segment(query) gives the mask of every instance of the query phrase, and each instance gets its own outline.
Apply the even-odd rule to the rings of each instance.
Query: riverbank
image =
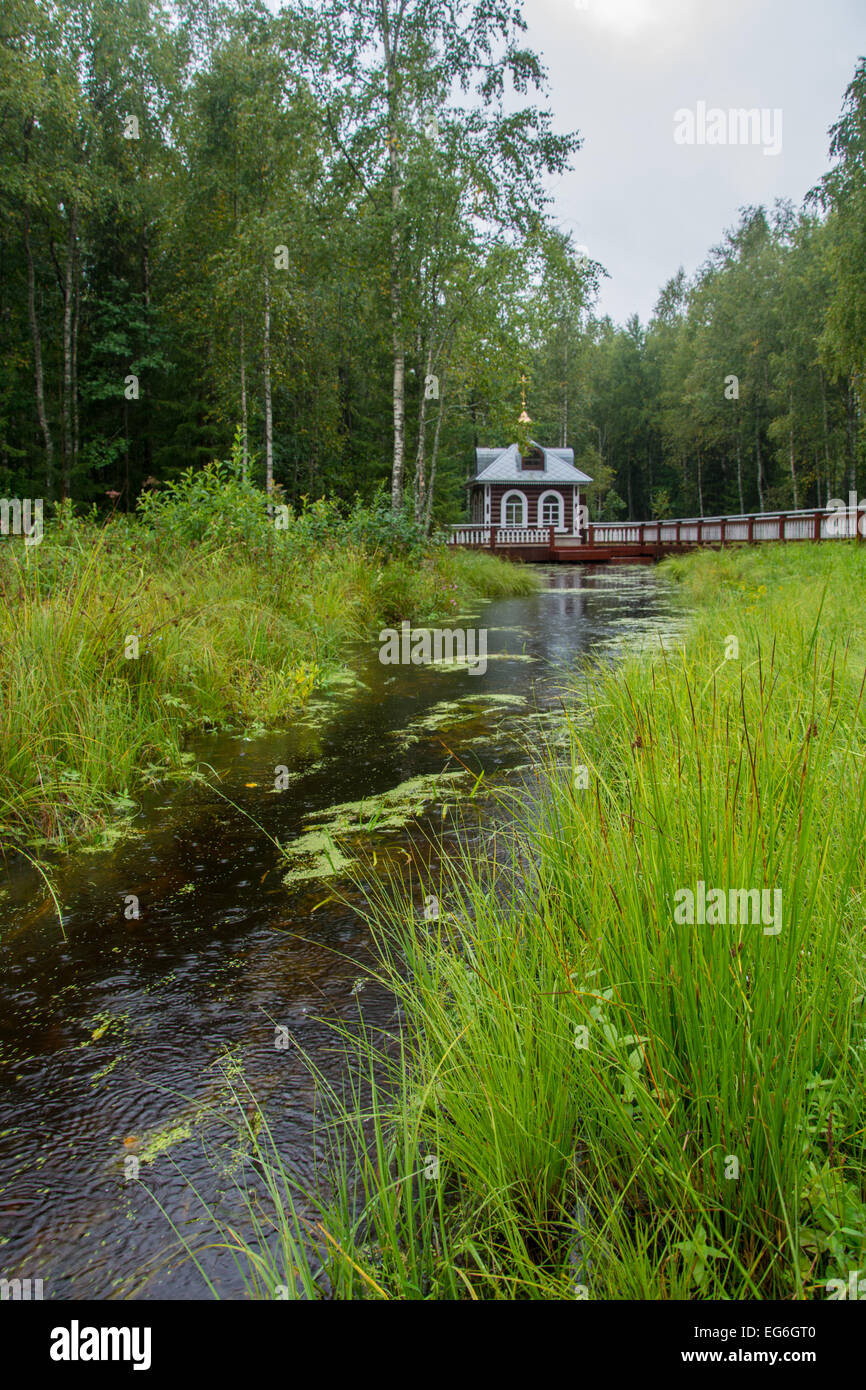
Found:
[[[698,555],[667,565],[694,614],[682,644],[580,675],[571,704],[569,766],[551,754],[546,779],[512,807],[516,821],[496,836],[495,855],[453,857],[419,893],[436,911],[419,913],[418,898],[384,896],[371,910],[382,950],[381,979],[396,994],[404,1022],[399,1049],[362,1042],[359,1055],[372,1087],[347,1115],[335,1092],[330,1174],[302,1204],[317,1203],[316,1224],[292,1215],[300,1192],[265,1129],[253,1137],[278,1214],[279,1241],[247,1262],[250,1290],[272,1296],[275,1287],[348,1298],[824,1299],[866,1261],[866,1043],[864,679],[866,555],[856,545],[771,547]]]
[[[199,1262],[224,1299],[244,1297],[244,1282],[230,1250],[220,1250],[192,1192],[240,1233],[253,1235],[233,1194],[235,1180],[259,1189],[248,1168],[245,1123],[228,1090],[244,1087],[262,1108],[278,1151],[294,1174],[312,1178],[322,1147],[322,1080],[343,1087],[346,1056],[334,1038],[334,1025],[394,1033],[394,995],[378,984],[374,943],[362,917],[368,883],[402,876],[419,887],[460,834],[473,836],[480,858],[497,815],[493,789],[522,785],[530,746],[545,727],[563,736],[555,714],[561,681],[580,652],[615,661],[624,636],[679,631],[682,619],[655,568],[612,567],[592,573],[560,566],[535,570],[540,586],[528,595],[495,599],[461,621],[488,631],[488,670],[475,676],[461,663],[384,666],[377,635],[347,649],[358,684],[312,700],[287,726],[262,733],[200,732],[186,746],[210,773],[204,781],[167,781],[145,792],[126,832],[50,865],[63,923],[39,873],[24,860],[10,864],[0,892],[0,1203],[20,1214],[4,1231],[3,1275],[44,1278],[45,1298],[201,1299],[207,1285],[172,1237],[171,1222],[204,1251]],[[323,830],[352,864],[335,876],[301,875],[299,853]],[[276,765],[288,768],[288,788],[273,785]]]
[[[138,514],[104,521],[70,515],[48,526],[39,545],[7,538],[0,561],[0,688],[0,838],[6,848],[61,849],[128,815],[142,786],[195,770],[184,743],[192,731],[204,728],[255,730],[277,727],[300,714],[315,691],[326,696],[352,683],[342,659],[348,642],[374,635],[380,626],[401,621],[447,624],[479,599],[533,590],[533,575],[496,559],[424,543],[411,524],[381,508],[357,508],[344,520],[330,504],[316,503],[297,518],[284,510],[268,519],[261,493],[216,464],[146,498]]]

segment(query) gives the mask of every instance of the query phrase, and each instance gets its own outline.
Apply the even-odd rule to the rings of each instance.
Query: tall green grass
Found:
[[[275,726],[291,717],[316,688],[326,691],[350,640],[373,637],[384,622],[449,620],[466,603],[504,592],[526,592],[536,584],[532,575],[491,557],[431,548],[408,559],[390,557],[342,535],[276,537],[264,514],[256,520],[261,536],[193,539],[178,534],[173,527],[151,528],[138,519],[118,518],[104,526],[69,517],[48,529],[41,545],[30,549],[7,540],[0,562],[0,839],[8,845],[64,845],[123,814],[146,781],[183,771],[192,761],[183,744],[188,731],[209,726]]]
[[[367,1082],[331,1096],[331,1157],[316,1192],[300,1193],[266,1135],[257,1155],[279,1200],[276,1246],[232,1238],[239,1260],[259,1260],[260,1293],[280,1283],[310,1298],[803,1299],[827,1297],[826,1281],[866,1268],[866,1053],[864,680],[866,555],[855,544],[702,554],[668,567],[695,613],[682,645],[576,679],[570,722],[570,759],[540,751],[541,780],[516,801],[484,860],[467,851],[446,862],[440,882],[384,891],[370,909],[382,949],[381,977],[396,994],[404,1021],[398,1046],[346,1039]],[[766,935],[762,923],[691,925],[675,920],[676,894],[702,880],[708,888],[782,889],[782,932]],[[439,920],[426,923],[413,903],[433,893],[442,904]]]

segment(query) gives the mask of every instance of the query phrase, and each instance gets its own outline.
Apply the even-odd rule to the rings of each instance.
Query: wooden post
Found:
[[[549,529],[549,558],[554,561],[556,557],[555,538],[555,526],[551,525]]]
[[[703,534],[703,520],[702,518],[698,520],[697,539],[697,544],[700,545],[702,544]]]
[[[753,543],[754,535],[754,516],[750,515],[748,519],[747,528],[747,539],[748,543]]]
[[[676,533],[675,544],[679,549],[681,542],[681,525],[679,521],[677,521],[676,526]]]
[[[821,515],[819,511],[815,511],[813,518],[813,541],[820,541],[821,537]]]
[[[491,525],[490,530],[490,548],[491,552],[495,552],[496,546],[497,527],[495,525]]]

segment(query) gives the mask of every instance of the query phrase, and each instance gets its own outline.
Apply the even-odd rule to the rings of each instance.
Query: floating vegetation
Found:
[[[327,759],[320,759],[315,762],[306,764],[295,769],[280,773],[280,786],[270,786],[265,788],[269,794],[277,794],[300,781],[321,772],[326,764]]]
[[[114,1015],[106,1011],[101,1011],[90,1019],[91,1034],[89,1039],[82,1041],[81,1047],[89,1046],[93,1042],[97,1042],[108,1033],[115,1037],[118,1033],[125,1034],[129,1026],[129,1011],[121,1015]]]
[[[204,1139],[206,1132],[215,1127],[228,1133],[219,1145],[221,1160],[218,1165],[224,1176],[229,1174],[240,1164],[250,1141],[250,1129],[255,1135],[261,1123],[261,1114],[255,1113],[238,1120],[236,1102],[236,1087],[243,1082],[244,1070],[240,1044],[225,1048],[208,1068],[219,1072],[218,1079],[210,1083],[200,1097],[192,1099],[158,1125],[141,1136],[129,1135],[123,1139],[123,1149],[136,1156],[141,1164],[152,1165],[162,1154],[199,1134]]]
[[[423,664],[440,672],[460,670],[475,666],[482,660],[488,662],[492,661],[537,662],[540,658],[526,653],[488,652],[482,657],[468,653],[464,658],[432,660]]]
[[[335,669],[331,669],[326,672],[321,682],[323,688],[330,692],[341,690],[349,692],[360,690],[369,690],[368,686],[360,679],[354,671],[344,665]]]
[[[404,728],[392,730],[392,735],[399,743],[402,748],[407,748],[426,737],[431,738],[444,729],[454,729],[486,718],[498,711],[505,712],[511,709],[525,709],[528,699],[522,695],[481,693],[455,700],[438,702],[423,714],[410,721]],[[491,739],[491,731],[485,726],[485,731],[475,738],[467,739],[461,735],[460,742],[485,743]]]
[[[121,1059],[121,1054],[119,1053],[113,1058],[106,1065],[91,1075],[91,1085],[95,1086],[114,1071]]]
[[[283,882],[288,885],[307,880],[334,876],[351,866],[353,861],[339,850],[328,831],[312,831],[297,838],[281,848],[284,855],[290,862],[298,861],[295,867],[288,869],[283,877]]]
[[[443,805],[456,799],[458,788],[468,777],[463,770],[417,776],[385,792],[362,800],[337,804],[304,817],[312,829],[282,846],[282,853],[290,865],[282,880],[288,885],[307,880],[334,876],[347,870],[355,859],[344,847],[343,841],[385,832],[401,830],[418,815],[437,802]]]
[[[139,1160],[143,1163],[152,1164],[159,1155],[178,1144],[192,1137],[192,1123],[190,1119],[176,1123],[170,1123],[160,1129],[153,1132],[138,1153]]]
[[[491,705],[518,707],[524,706],[529,702],[526,696],[502,692],[504,693],[484,693],[465,698],[475,703],[483,703]]]
[[[651,618],[644,619],[631,617],[611,621],[609,625],[621,629],[618,634],[599,644],[599,650],[610,656],[618,657],[626,653],[637,657],[673,647],[682,637],[688,626],[688,618],[677,614],[661,615],[657,613]]]
[[[121,814],[119,819],[101,826],[92,832],[91,837],[79,845],[80,852],[86,854],[99,854],[113,850],[122,842],[141,834],[131,823],[131,813],[128,808]],[[135,803],[129,802],[130,808]]]

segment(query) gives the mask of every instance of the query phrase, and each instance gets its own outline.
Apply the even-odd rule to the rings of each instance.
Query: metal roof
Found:
[[[513,444],[503,449],[476,449],[476,474],[471,482],[514,482],[547,484],[551,482],[579,484],[588,484],[593,480],[574,465],[573,449],[547,449],[530,440],[533,447],[540,450],[544,457],[544,470],[522,470],[519,445]]]

